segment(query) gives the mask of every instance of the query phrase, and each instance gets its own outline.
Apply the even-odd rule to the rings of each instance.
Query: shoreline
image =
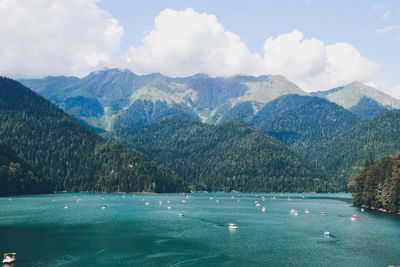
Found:
[[[382,208],[378,208],[370,206],[365,205],[361,205],[358,207],[364,208],[368,208],[366,209],[378,211],[384,213],[399,215],[400,215],[400,211],[396,212],[392,212]]]

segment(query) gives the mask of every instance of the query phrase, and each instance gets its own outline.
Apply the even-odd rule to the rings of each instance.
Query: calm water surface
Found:
[[[228,193],[188,194],[184,196],[177,194],[126,194],[124,199],[121,194],[86,194],[80,193],[14,197],[11,202],[8,198],[0,198],[0,252],[18,252],[16,267],[25,266],[292,266],[377,266],[400,265],[400,216],[368,211],[361,213],[359,209],[352,206],[349,194],[307,194],[303,195],[289,194],[232,194]],[[239,230],[228,230],[228,223],[238,224]],[[300,215],[294,216],[289,213],[290,209],[297,209]],[[326,231],[330,231],[333,237],[327,238],[322,234]],[[350,221],[353,214],[359,215],[356,222]],[[326,215],[320,215],[321,208],[326,211]],[[310,209],[310,214],[303,213],[306,208]],[[260,210],[266,206],[265,214]],[[178,216],[179,212],[183,212],[185,216]],[[255,200],[261,205],[256,207]]]

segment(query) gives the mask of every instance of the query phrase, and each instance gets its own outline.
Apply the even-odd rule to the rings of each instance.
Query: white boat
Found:
[[[305,209],[305,213],[308,214],[310,213],[310,210],[309,209]]]
[[[104,205],[105,206],[103,206],[100,208],[104,210],[108,207]]]
[[[264,207],[263,206],[261,210],[263,211],[261,212],[266,212],[266,208]]]
[[[183,215],[184,217],[184,213],[183,212],[179,212],[179,214],[178,215],[182,217]]]
[[[4,253],[4,258],[2,262],[4,264],[10,264],[15,262],[16,260],[16,253]]]
[[[70,207],[66,205],[65,204],[64,209],[68,209]]]
[[[150,206],[148,205],[151,203],[147,202],[145,204],[146,206]]]
[[[228,227],[230,228],[228,229],[238,229],[239,228],[236,224],[232,223],[230,223]]]
[[[330,237],[331,235],[332,234],[328,231],[325,231],[324,234],[325,237]]]
[[[261,204],[257,203],[256,206],[259,207],[260,205]]]

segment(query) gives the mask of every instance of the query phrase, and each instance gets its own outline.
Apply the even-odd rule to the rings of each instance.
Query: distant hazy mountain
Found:
[[[197,190],[224,191],[238,190],[248,192],[282,192],[325,191],[331,188],[317,171],[275,139],[261,132],[238,120],[222,123],[216,126],[188,120],[173,116],[155,123],[121,129],[107,134],[106,138],[111,141],[135,148],[148,155],[154,160],[175,171],[184,178],[187,183]]]
[[[134,74],[128,70],[109,69],[101,71],[94,72],[83,78],[69,77],[50,77],[42,79],[36,79],[20,80],[23,84],[33,89],[62,108],[68,113],[79,121],[98,131],[137,125],[155,121],[161,118],[174,114],[195,120],[205,121],[214,123],[228,120],[232,118],[248,118],[255,114],[264,104],[283,95],[290,94],[307,95],[299,87],[279,75],[254,77],[250,76],[236,76],[228,78],[210,77],[204,74],[199,74],[184,78],[170,78],[157,73],[139,76]]]
[[[370,117],[384,111],[394,109],[400,109],[400,100],[392,97],[380,91],[359,82],[354,82],[343,87],[339,87],[326,91],[311,93],[311,95],[325,98],[332,102],[336,103],[347,109],[351,110],[356,113],[362,116]]]
[[[37,171],[39,177],[46,178],[52,186],[52,190],[83,191],[133,191],[174,192],[181,191],[185,188],[181,179],[174,173],[160,166],[138,151],[117,145],[107,143],[103,139],[74,120],[53,104],[19,83],[10,79],[0,77],[0,140]],[[36,189],[33,184],[32,187],[23,189],[20,193],[32,192],[41,193],[41,188]]]
[[[324,143],[336,136],[338,132],[345,131],[358,123],[359,117],[351,112],[336,104],[317,97],[294,95],[285,95],[268,103],[256,113],[249,123],[256,128],[278,139],[303,156],[307,156],[308,150],[320,143]]]

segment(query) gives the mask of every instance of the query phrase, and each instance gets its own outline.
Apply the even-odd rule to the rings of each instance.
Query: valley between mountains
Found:
[[[82,78],[61,76],[16,81],[6,78],[0,78],[0,173],[1,195],[58,191],[147,192],[181,192],[190,190],[260,192],[330,192],[347,191],[349,181],[356,175],[355,167],[363,165],[364,160],[372,155],[377,159],[400,151],[400,101],[359,82],[321,92],[308,93],[282,76],[237,76],[226,78],[198,74],[190,77],[172,78],[159,74],[137,75],[127,70],[108,69],[92,73]]]

